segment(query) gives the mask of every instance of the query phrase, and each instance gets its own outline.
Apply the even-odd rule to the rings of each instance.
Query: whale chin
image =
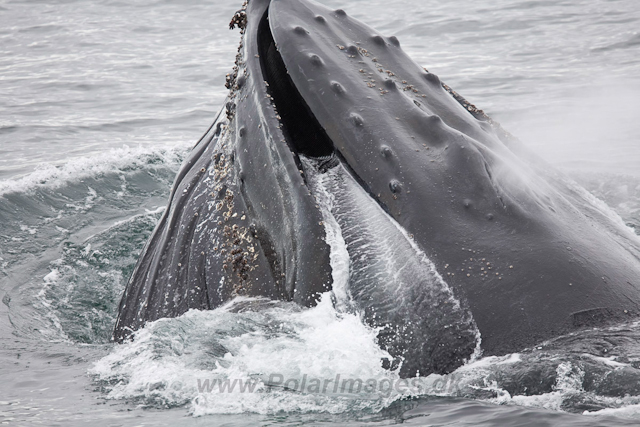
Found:
[[[386,37],[340,10],[332,10],[308,0],[251,0],[231,21],[241,28],[242,38],[233,72],[228,77],[229,96],[215,121],[185,161],[175,180],[167,209],[143,251],[122,298],[113,339],[122,342],[151,320],[178,316],[191,309],[214,309],[241,295],[295,302],[304,307],[314,306],[322,296],[330,292],[337,310],[360,312],[364,321],[377,330],[378,343],[394,358],[384,364],[405,377],[450,372],[479,354],[498,355],[515,352],[570,331],[636,319],[640,311],[640,241],[606,206],[529,151],[500,125],[406,55],[395,37]]]

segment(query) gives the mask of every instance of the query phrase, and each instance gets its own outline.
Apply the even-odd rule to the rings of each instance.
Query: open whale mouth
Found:
[[[298,155],[302,155],[315,158],[332,159],[335,152],[333,143],[305,101],[293,82],[278,50],[269,23],[268,8],[260,22],[258,30],[258,48],[263,76],[268,86],[268,92],[272,97],[281,121],[283,134],[288,145],[296,157],[296,162],[299,163]]]
[[[267,9],[259,23],[257,35],[259,58],[263,77],[267,86],[267,93],[272,97],[274,106],[280,121],[282,132],[286,143],[294,156],[294,160],[300,170],[305,170],[304,166],[300,159],[300,155],[315,160],[308,165],[322,174],[341,164],[359,184],[376,202],[384,211],[388,212],[387,206],[375,197],[368,185],[355,174],[348,163],[336,149],[334,144],[324,128],[320,123],[294,83],[278,49],[271,30],[269,20],[269,14],[270,8]]]

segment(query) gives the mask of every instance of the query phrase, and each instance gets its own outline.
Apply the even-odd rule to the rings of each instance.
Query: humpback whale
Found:
[[[475,355],[501,355],[531,347],[542,341],[583,328],[618,323],[637,318],[640,313],[640,243],[636,235],[600,201],[535,155],[491,118],[408,57],[396,37],[387,37],[339,10],[332,10],[310,0],[249,0],[234,16],[230,27],[239,26],[242,36],[233,72],[227,76],[228,98],[217,118],[186,159],[174,182],[167,208],[142,253],[122,297],[113,338],[120,343],[147,322],[183,314],[190,309],[214,309],[241,295],[293,302],[309,308],[328,292],[343,309],[357,311],[378,333],[378,342],[394,359],[383,362],[404,376],[451,372]]]

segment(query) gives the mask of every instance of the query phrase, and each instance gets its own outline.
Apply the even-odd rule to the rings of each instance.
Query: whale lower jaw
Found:
[[[396,358],[388,367],[399,367],[401,375],[408,376],[429,372],[449,373],[479,353],[480,334],[467,307],[463,307],[432,262],[400,225],[381,208],[359,184],[344,165],[338,161],[331,169],[326,169],[322,160],[302,158],[302,162],[313,194],[322,209],[328,243],[331,247],[331,262],[333,274],[333,292],[338,310],[357,310],[370,326],[378,330],[378,343]]]

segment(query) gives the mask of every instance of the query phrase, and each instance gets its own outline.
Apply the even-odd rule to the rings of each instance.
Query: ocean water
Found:
[[[318,307],[303,311],[292,304],[241,300],[208,312],[192,311],[179,318],[161,320],[145,327],[131,344],[115,345],[109,342],[120,295],[148,236],[164,209],[173,178],[186,154],[213,120],[226,95],[224,81],[233,64],[240,33],[228,29],[229,20],[241,2],[147,1],[134,2],[73,0],[46,2],[0,0],[0,329],[0,422],[12,425],[280,425],[580,425],[640,425],[640,323],[564,336],[529,350],[499,358],[477,358],[448,376],[431,376],[401,388],[398,373],[380,368],[386,353],[375,344],[376,331],[366,327],[357,314],[337,306],[327,295]],[[618,213],[624,222],[640,234],[640,54],[640,4],[632,0],[525,1],[521,0],[470,1],[322,0],[327,6],[344,9],[351,15],[400,40],[406,52]],[[337,376],[375,381],[376,387],[351,393],[333,387]],[[345,244],[337,238],[332,262],[336,283],[343,279]],[[215,381],[242,379],[255,389],[220,393]],[[330,385],[320,392],[301,385],[314,380]]]

